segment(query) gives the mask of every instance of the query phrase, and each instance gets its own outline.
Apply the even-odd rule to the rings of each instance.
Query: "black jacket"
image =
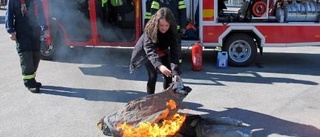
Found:
[[[23,14],[21,10],[21,0],[9,0],[7,6],[7,11],[5,17],[5,26],[8,33],[16,33],[17,41],[18,45],[17,50],[18,48],[18,52],[25,51],[30,51],[39,50],[39,45],[35,45],[35,41],[36,42],[40,41],[40,33],[41,29],[44,30],[46,29],[46,24],[42,5],[42,1],[40,0],[25,0],[27,9],[27,13]],[[38,4],[34,4],[35,1]]]
[[[179,54],[181,50],[181,46],[177,43],[177,40],[173,40],[169,38],[166,34],[160,34],[159,32],[158,38],[158,42],[156,43],[151,42],[150,38],[147,37],[146,33],[143,33],[136,44],[134,49],[132,53],[130,64],[130,73],[131,73],[143,65],[148,61],[150,61],[155,68],[157,68],[161,65],[162,65],[160,58],[156,52],[157,47],[158,48],[162,50],[167,51],[170,58],[170,60],[172,75],[179,75],[180,71],[180,69],[178,65],[179,61]],[[176,41],[176,42],[172,42],[172,41]]]

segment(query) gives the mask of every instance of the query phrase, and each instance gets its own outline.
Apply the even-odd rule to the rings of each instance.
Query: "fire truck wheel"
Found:
[[[53,55],[55,50],[55,46],[52,44],[46,44],[45,42],[41,42],[40,47],[40,51],[41,59],[46,60],[51,60],[53,59]]]
[[[249,65],[255,61],[257,53],[257,48],[255,43],[252,37],[246,34],[242,33],[238,33],[232,35],[226,39],[225,44],[223,44],[223,50],[228,52],[228,61],[229,65],[239,67],[244,67]]]

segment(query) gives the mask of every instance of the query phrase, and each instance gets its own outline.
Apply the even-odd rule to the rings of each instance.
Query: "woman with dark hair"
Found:
[[[168,88],[173,78],[178,81],[180,73],[180,69],[178,65],[179,61],[179,55],[182,47],[178,43],[177,25],[173,14],[170,9],[163,7],[158,10],[151,18],[148,22],[145,27],[144,32],[136,44],[131,56],[130,69],[131,74],[135,70],[139,68],[140,66],[145,65],[146,69],[148,73],[147,92],[149,94],[154,94],[157,78],[158,71],[160,71],[164,78],[163,87],[164,89]]]

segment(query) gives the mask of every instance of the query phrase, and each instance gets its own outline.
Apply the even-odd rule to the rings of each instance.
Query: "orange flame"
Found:
[[[169,100],[171,101],[166,102],[167,109],[165,110],[163,112],[159,117],[163,118],[164,120],[157,124],[158,123],[153,123],[147,122],[139,124],[139,126],[138,127],[134,127],[125,123],[121,124],[117,126],[117,129],[122,131],[122,137],[158,137],[171,136],[175,135],[178,130],[179,130],[186,118],[187,117],[176,113],[173,117],[170,117],[170,119],[166,119],[168,115],[169,111],[168,109],[172,109],[170,110],[176,109],[176,104],[173,100]]]
[[[128,125],[125,123],[118,126],[120,130],[121,128],[122,130],[122,137],[156,137],[173,136],[180,128],[185,120],[186,117],[178,114],[176,114],[169,120],[165,120],[160,124],[152,123],[148,122],[140,124],[137,128],[135,128],[132,126]]]
[[[176,103],[172,100],[168,100],[170,101],[166,102],[166,106],[170,108],[172,110],[176,109],[177,108]]]

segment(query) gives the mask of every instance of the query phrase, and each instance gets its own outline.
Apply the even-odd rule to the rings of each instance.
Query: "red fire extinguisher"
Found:
[[[196,42],[196,43],[192,45],[191,55],[192,63],[192,70],[197,71],[201,71],[202,69],[202,52],[203,50],[201,45],[199,44],[201,43]]]

